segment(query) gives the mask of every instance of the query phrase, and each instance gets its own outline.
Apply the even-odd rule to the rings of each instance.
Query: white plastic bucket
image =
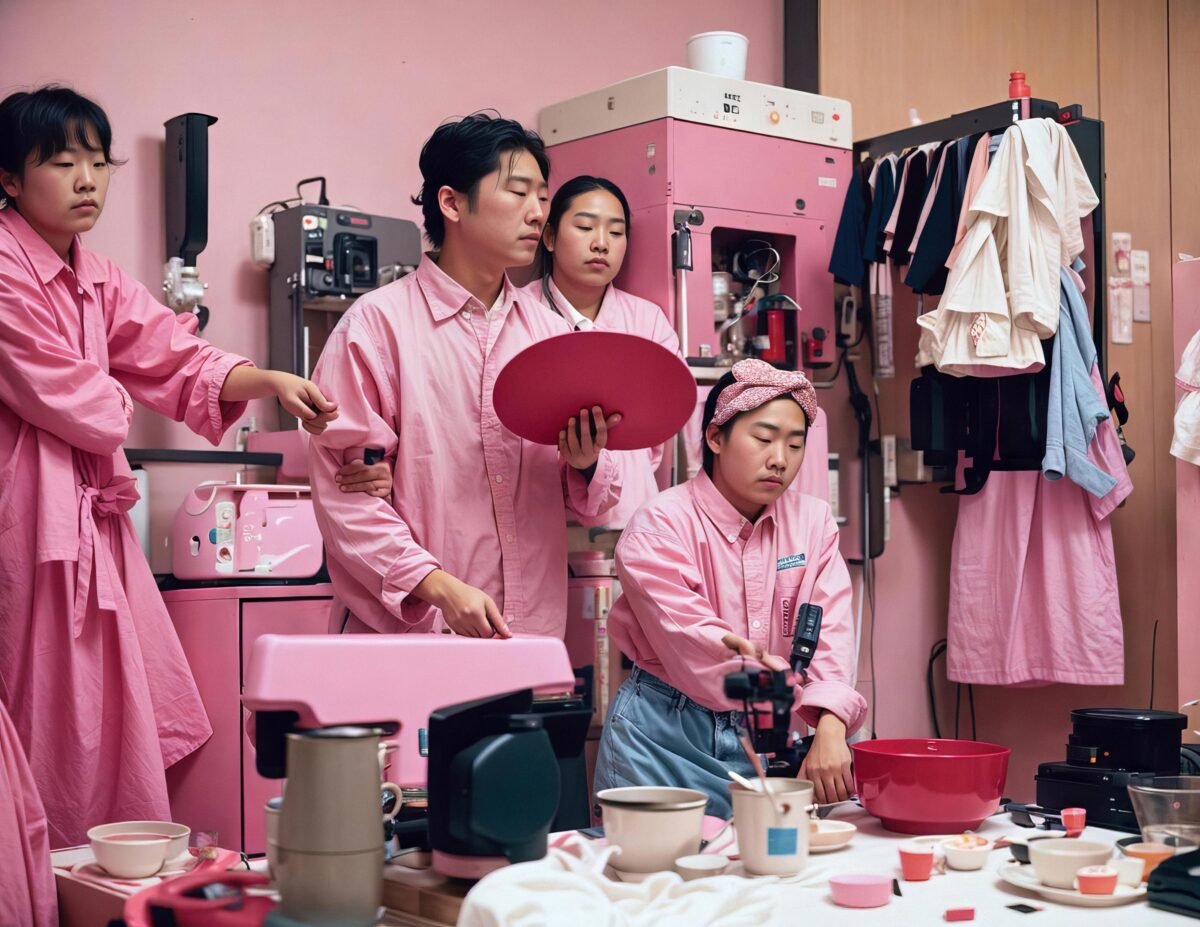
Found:
[[[748,50],[748,38],[740,33],[725,31],[714,31],[693,35],[687,41],[688,68],[723,77],[740,80],[745,78]]]

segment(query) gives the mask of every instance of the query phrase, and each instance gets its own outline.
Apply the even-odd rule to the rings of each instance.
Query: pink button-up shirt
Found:
[[[309,467],[316,510],[325,541],[331,578],[340,599],[357,620],[380,632],[439,630],[444,624],[440,611],[410,594],[435,567],[490,594],[515,632],[564,636],[567,592],[566,512],[591,525],[619,498],[621,466],[610,452],[602,451],[591,483],[560,459],[557,448],[525,441],[503,427],[491,403],[495,381],[506,363],[529,344],[571,331],[567,323],[505,281],[497,304],[488,310],[426,255],[415,273],[360,298],[341,320],[325,346],[312,379],[339,403],[339,417],[309,445]],[[391,499],[340,492],[332,477],[343,463],[358,457],[364,447],[380,447],[395,466]]]
[[[673,353],[679,353],[678,339],[663,311],[655,304],[609,285],[591,329],[639,335],[654,341]],[[665,445],[648,449],[613,452],[615,456],[624,463],[622,487],[619,502],[604,516],[603,523],[612,529],[623,529],[641,505],[658,494],[660,488],[655,476],[663,461]],[[568,315],[571,304],[554,283],[549,280],[550,294],[564,315]],[[540,279],[523,288],[523,292],[550,307]]]
[[[834,713],[854,732],[866,717],[867,705],[854,686],[854,635],[849,574],[838,548],[838,530],[827,504],[810,496],[790,493],[767,507],[754,524],[746,520],[720,493],[703,470],[689,482],[663,492],[637,513],[616,548],[617,570],[624,593],[610,613],[608,628],[614,642],[638,665],[681,691],[694,701],[718,712],[742,707],[724,696],[724,676],[741,668],[743,661],[726,650],[721,638],[730,631],[786,659],[791,650],[797,611],[806,602],[824,609],[820,638],[807,683],[799,692],[798,712],[804,723],[815,725],[823,709]]]

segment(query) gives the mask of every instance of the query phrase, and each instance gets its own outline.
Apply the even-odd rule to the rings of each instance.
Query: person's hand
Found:
[[[799,778],[811,780],[814,785],[814,800],[822,804],[848,800],[854,791],[853,778],[851,770],[851,752],[846,742],[846,726],[836,715],[826,712],[819,719],[812,744],[799,772]]]
[[[757,648],[751,641],[732,633],[724,634],[722,641],[725,646],[734,653],[755,660],[763,665],[767,669],[775,671],[788,671],[790,667],[785,659],[777,655],[771,654],[762,648]]]
[[[289,413],[299,418],[303,428],[311,434],[318,435],[324,431],[328,423],[337,417],[337,403],[326,398],[317,386],[310,381],[296,375],[281,371],[271,371],[271,387],[283,408]]]
[[[387,498],[391,493],[393,482],[391,469],[385,461],[369,466],[361,460],[354,460],[342,466],[335,474],[334,478],[341,492],[362,492],[377,498]]]
[[[579,470],[587,470],[596,465],[601,450],[606,446],[608,430],[621,422],[621,415],[615,414],[606,418],[600,406],[593,406],[591,410],[581,409],[579,417],[571,417],[568,421],[565,429],[560,431],[558,446],[561,455],[572,468]]]
[[[446,623],[454,632],[463,636],[481,638],[501,637],[510,638],[512,633],[492,598],[480,589],[469,585],[442,570],[437,569],[428,574],[414,590],[413,594],[441,610]]]

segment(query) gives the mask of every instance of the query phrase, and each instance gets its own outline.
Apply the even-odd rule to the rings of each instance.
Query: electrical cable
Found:
[[[1153,709],[1155,691],[1156,673],[1156,653],[1157,635],[1159,619],[1155,619],[1152,635],[1151,674],[1150,675],[1150,689],[1149,708]]]

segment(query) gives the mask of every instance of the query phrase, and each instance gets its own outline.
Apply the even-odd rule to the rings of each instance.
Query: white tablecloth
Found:
[[[971,924],[1010,927],[1049,927],[1170,924],[1181,927],[1190,920],[1149,907],[1145,900],[1104,908],[1079,907],[1052,901],[1003,883],[997,871],[1011,860],[1007,849],[995,850],[982,870],[971,872],[948,871],[925,882],[899,882],[903,894],[878,909],[851,909],[833,904],[826,880],[836,873],[870,872],[900,877],[897,845],[909,838],[885,831],[877,819],[848,803],[834,810],[832,817],[853,822],[860,830],[846,849],[811,856],[803,875],[791,880],[719,878],[681,884],[673,874],[658,874],[642,885],[614,883],[553,853],[544,860],[503,869],[485,879],[468,894],[459,923],[460,927],[529,927],[540,925],[668,927],[724,927],[728,925],[890,925],[942,924],[948,908],[973,907],[976,915]],[[985,821],[977,832],[991,839],[1026,831],[1011,824],[1006,814]],[[1127,835],[1098,828],[1087,828],[1084,838],[1113,842]],[[1024,915],[1006,907],[1019,902],[1040,907],[1044,910]],[[584,848],[585,854],[597,854],[590,846]]]

